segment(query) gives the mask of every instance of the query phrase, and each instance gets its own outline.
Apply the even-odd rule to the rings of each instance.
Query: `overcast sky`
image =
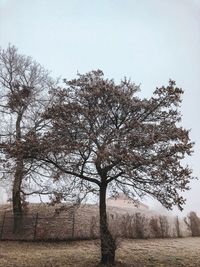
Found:
[[[10,43],[16,46],[21,53],[31,56],[45,67],[52,71],[52,75],[64,77],[68,79],[74,78],[77,72],[84,73],[94,69],[102,69],[107,77],[113,78],[117,81],[125,76],[129,77],[137,84],[141,84],[141,96],[150,97],[156,86],[167,85],[169,78],[174,79],[185,92],[182,106],[183,120],[184,127],[191,129],[191,139],[196,142],[194,155],[186,160],[194,170],[194,176],[200,176],[200,125],[199,121],[200,109],[200,0],[83,0],[0,0],[0,46],[4,48]],[[193,209],[200,212],[200,181],[191,182],[191,191],[186,193],[187,200],[186,211]]]

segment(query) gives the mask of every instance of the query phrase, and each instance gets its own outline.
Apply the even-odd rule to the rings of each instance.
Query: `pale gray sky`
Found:
[[[69,79],[75,77],[77,70],[82,73],[98,68],[102,69],[107,77],[113,78],[117,81],[124,76],[128,76],[136,83],[141,85],[141,94],[147,97],[151,95],[156,86],[167,85],[169,78],[176,80],[178,86],[182,87],[185,91],[182,109],[184,127],[191,129],[191,138],[196,142],[194,155],[186,160],[194,170],[194,175],[199,176],[200,172],[200,126],[199,122],[200,108],[200,92],[199,88],[200,82],[200,0],[83,0],[0,0],[0,46],[6,48],[9,42],[19,48],[19,52],[31,56],[47,68],[51,70],[53,75],[65,77]],[[186,194],[187,200],[186,211],[193,209],[200,212],[200,181],[191,182],[191,191]]]

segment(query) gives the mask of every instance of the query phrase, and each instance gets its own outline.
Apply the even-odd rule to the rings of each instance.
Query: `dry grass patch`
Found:
[[[98,251],[93,242],[84,241],[80,242],[64,243],[66,242],[58,243],[40,243],[18,242],[0,242],[0,255],[1,259],[0,263],[0,267],[5,267],[9,266],[15,267],[19,266],[20,267],[47,267],[82,266],[87,266],[94,263],[98,262]]]
[[[77,241],[79,242],[45,243],[13,242],[0,242],[0,267],[81,267],[97,267],[99,260],[99,249],[96,241]],[[178,239],[160,239],[138,240],[121,240],[117,253],[116,259],[118,262],[117,267],[195,267],[200,266],[200,256],[199,252],[200,246],[200,238],[182,238]]]

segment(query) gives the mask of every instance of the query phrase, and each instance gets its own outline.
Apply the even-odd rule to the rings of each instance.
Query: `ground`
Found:
[[[0,244],[0,267],[61,267],[96,267],[99,260],[99,246],[98,241],[80,241],[53,243],[39,243],[8,241],[2,241]],[[177,239],[159,239],[137,240],[120,240],[118,246],[117,254],[116,258],[117,262],[117,267],[183,267],[195,267],[200,266],[200,255],[199,251],[200,247],[200,238],[181,238]]]

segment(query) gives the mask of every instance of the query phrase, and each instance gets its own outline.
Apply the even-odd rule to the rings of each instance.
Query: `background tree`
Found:
[[[125,79],[120,84],[116,85],[113,80],[105,79],[101,70],[88,73],[70,81],[64,80],[68,88],[57,90],[54,102],[46,111],[43,117],[52,124],[48,131],[39,136],[33,136],[24,141],[22,149],[24,158],[37,158],[55,167],[59,172],[67,174],[72,179],[79,180],[99,195],[100,228],[101,242],[101,262],[105,264],[114,262],[116,246],[115,242],[108,228],[106,209],[106,193],[108,189],[112,194],[122,191],[127,195],[135,199],[146,194],[153,196],[169,209],[175,204],[181,209],[185,201],[179,193],[189,189],[188,184],[191,178],[191,170],[186,166],[181,165],[181,161],[186,154],[191,155],[193,145],[190,141],[187,130],[180,126],[181,116],[178,109],[183,91],[175,86],[175,82],[170,80],[169,85],[165,87],[157,88],[150,99],[141,99],[135,95],[139,90],[138,86]]]
[[[194,211],[191,211],[188,215],[188,216],[184,218],[184,221],[188,228],[191,232],[192,236],[200,236],[200,219]]]
[[[25,161],[22,155],[16,151],[14,159],[10,157],[10,150],[14,142],[20,145],[23,140],[25,135],[41,131],[46,125],[40,114],[44,108],[48,106],[51,101],[52,96],[48,95],[48,91],[54,87],[56,83],[49,75],[49,72],[44,69],[41,65],[34,61],[29,57],[19,54],[15,47],[10,45],[6,50],[0,49],[0,110],[1,122],[0,126],[1,170],[1,179],[7,179],[10,177],[12,183],[12,198],[14,218],[14,231],[18,231],[21,225],[22,211],[22,204],[23,196],[30,193],[30,188],[35,181],[36,188],[40,183],[39,172],[36,177],[34,174],[40,170],[39,165],[34,165],[34,160]],[[43,182],[43,187],[36,191],[38,192],[47,192]],[[45,174],[44,169],[42,174]],[[31,178],[31,184],[29,183]]]

